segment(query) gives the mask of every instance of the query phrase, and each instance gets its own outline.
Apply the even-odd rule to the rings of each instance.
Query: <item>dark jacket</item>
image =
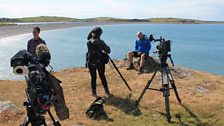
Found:
[[[38,56],[36,54],[36,47],[40,44],[45,44],[46,45],[45,41],[43,39],[39,38],[38,40],[32,39],[28,41],[27,47],[27,51],[34,57]]]
[[[102,57],[102,51],[105,51],[108,55],[111,52],[110,47],[107,45],[106,44],[103,40],[99,39],[97,39],[91,38],[87,43],[88,52],[87,53],[87,62],[90,63],[95,64],[99,62],[100,62],[100,61]]]

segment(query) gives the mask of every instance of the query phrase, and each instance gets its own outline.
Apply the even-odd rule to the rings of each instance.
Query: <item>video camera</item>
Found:
[[[34,58],[32,58],[32,55],[25,50],[21,50],[11,58],[11,67],[13,67],[13,72],[16,74],[21,75],[28,74],[28,76],[25,76],[25,77],[27,84],[26,93],[28,98],[28,102],[25,102],[24,105],[28,107],[29,105],[35,114],[43,114],[49,110],[51,105],[51,101],[53,101],[54,95],[53,91],[49,88],[47,82],[46,71],[45,66],[48,64],[45,64]]]
[[[53,122],[53,125],[57,126],[61,126],[59,122],[55,120],[50,111],[50,108],[53,103],[55,105],[57,99],[53,90],[50,88],[47,74],[49,74],[46,69],[46,66],[49,65],[50,61],[50,55],[49,51],[44,51],[40,49],[41,50],[37,53],[37,57],[32,57],[32,55],[25,50],[20,51],[11,58],[11,67],[13,67],[13,71],[15,74],[22,75],[27,74],[25,77],[27,86],[25,92],[26,90],[27,99],[28,99],[25,103],[24,101],[24,105],[26,108],[27,112],[27,116],[22,125],[19,126],[28,126],[30,122],[32,126],[46,125],[45,119],[43,115],[47,112],[50,116]],[[42,48],[41,45],[40,48]]]
[[[173,61],[171,57],[171,54],[168,54],[168,52],[171,52],[171,41],[169,40],[165,40],[165,38],[161,37],[159,38],[161,39],[155,39],[152,34],[150,35],[149,36],[149,40],[152,41],[156,42],[159,41],[159,44],[156,46],[157,50],[157,51],[153,53],[158,53],[159,55],[159,56],[161,63],[166,63],[167,58],[169,57],[171,61],[172,65],[174,65]]]
[[[171,51],[171,41],[169,40],[165,40],[165,38],[160,37],[160,39],[155,39],[152,34],[151,36],[150,34],[149,39],[150,41],[154,41],[155,42],[159,41],[160,42],[156,47],[158,51],[159,54],[169,54],[167,53]]]

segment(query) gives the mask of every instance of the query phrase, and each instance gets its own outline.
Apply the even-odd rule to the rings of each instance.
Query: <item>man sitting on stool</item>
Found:
[[[132,51],[128,52],[127,56],[129,63],[129,65],[127,69],[128,70],[134,69],[133,61],[133,57],[140,57],[141,61],[140,59],[140,66],[139,71],[138,69],[139,74],[143,73],[143,69],[144,61],[146,57],[147,56],[149,55],[149,51],[151,48],[151,44],[149,40],[142,32],[138,32],[137,34],[138,38],[135,43],[135,51]]]

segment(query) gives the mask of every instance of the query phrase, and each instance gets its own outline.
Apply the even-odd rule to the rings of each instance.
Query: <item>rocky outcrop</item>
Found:
[[[0,101],[0,120],[4,122],[4,121],[8,121],[12,119],[16,119],[14,118],[22,113],[21,112],[17,107],[17,106],[10,101]]]
[[[168,63],[169,65],[169,67],[172,73],[173,74],[179,78],[181,79],[186,78],[191,78],[192,76],[192,71],[189,69],[178,66],[172,66],[172,65]],[[152,57],[148,57],[145,59],[144,68],[143,66],[144,73],[151,73],[157,70],[158,68],[159,66],[160,68],[160,64],[159,60]],[[141,59],[135,59],[134,64],[135,62],[135,64],[136,69],[139,65],[139,60]]]

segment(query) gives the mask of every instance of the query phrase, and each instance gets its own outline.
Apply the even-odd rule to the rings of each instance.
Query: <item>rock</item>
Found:
[[[159,66],[160,62],[159,59],[155,59],[155,58],[149,56],[149,57],[146,58],[145,61],[143,69],[144,74],[145,73],[151,73],[157,70],[160,65]],[[188,69],[181,67],[176,66],[172,66],[168,63],[173,76],[176,76],[181,79],[186,78],[191,78],[192,76],[192,71]],[[138,68],[138,66],[139,68],[140,58],[134,58],[134,60],[133,60],[135,68]],[[119,66],[125,66],[125,65],[128,66],[127,63],[124,65],[124,63],[121,65],[120,63]]]
[[[15,105],[10,101],[0,101],[0,122],[9,122],[13,120],[17,120],[19,116],[20,118],[20,116],[24,114],[20,111],[19,110],[16,105]]]
[[[180,78],[180,79],[187,78],[191,78],[192,76],[192,71],[190,70],[184,69],[186,68],[180,67],[175,66],[170,68],[171,70],[171,72],[172,70],[175,75],[176,76]]]
[[[205,93],[209,92],[209,90],[201,86],[197,86],[196,91],[197,92],[201,93]]]
[[[18,114],[19,112],[20,114],[20,112],[16,105],[14,104],[10,101],[0,101],[0,113],[1,113],[5,111],[6,111]]]
[[[155,69],[156,71],[159,66],[159,62],[152,57],[151,58],[150,56],[146,58],[145,61],[144,65],[143,70],[145,73],[150,73],[155,71]]]

